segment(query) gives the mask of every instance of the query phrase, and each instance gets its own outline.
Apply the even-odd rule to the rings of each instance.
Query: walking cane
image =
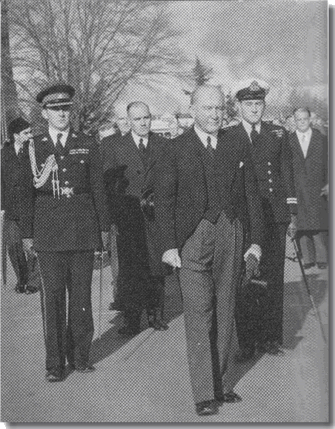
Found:
[[[326,338],[324,332],[323,327],[319,313],[319,312],[314,302],[314,300],[311,294],[307,279],[304,268],[302,263],[300,251],[299,250],[295,239],[293,237],[292,240],[299,264],[302,274],[304,283],[310,300],[314,311],[315,316],[317,319],[320,326],[321,333],[324,341],[326,344]]]
[[[100,272],[99,289],[100,289],[99,304],[99,318],[98,333],[98,337],[100,341],[101,337],[101,323],[102,303],[102,295],[103,275],[103,256],[104,250],[102,249],[99,255],[100,261],[100,269],[99,267]]]

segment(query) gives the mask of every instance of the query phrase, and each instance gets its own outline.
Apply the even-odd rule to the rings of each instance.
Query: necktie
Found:
[[[252,130],[250,134],[251,141],[253,145],[255,145],[258,135],[258,133],[255,128],[255,124],[252,124]]]
[[[207,138],[207,148],[206,146],[207,151],[212,159],[213,157],[214,159],[214,149],[211,143],[211,138],[209,135]]]
[[[23,148],[21,147],[18,152],[17,155],[18,159],[21,160],[22,158],[23,152]]]
[[[143,142],[143,140],[144,139],[140,138],[139,143],[139,149],[142,155],[145,155],[146,151],[146,148]]]
[[[59,153],[62,153],[64,149],[64,148],[61,142],[62,134],[63,133],[58,133],[57,136],[56,148]]]

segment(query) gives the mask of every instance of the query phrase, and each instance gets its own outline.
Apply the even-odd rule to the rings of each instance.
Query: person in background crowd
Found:
[[[119,140],[126,134],[128,133],[130,129],[127,112],[127,105],[123,103],[119,103],[115,105],[113,115],[113,121],[116,127],[116,131],[114,133],[102,138],[100,147],[103,165],[103,171],[106,171],[110,158],[114,151],[114,146],[119,144]],[[110,305],[110,310],[114,310],[114,305],[113,303],[117,298],[118,276],[119,268],[117,244],[117,237],[118,233],[116,225],[112,223],[109,238],[108,251],[112,275],[113,301]],[[115,184],[117,180],[115,176],[114,180]]]
[[[4,239],[15,274],[17,278],[17,283],[15,289],[16,293],[23,293],[30,294],[39,291],[39,276],[35,268],[36,257],[28,253],[27,258],[23,249],[22,234],[22,224],[27,213],[28,209],[28,204],[27,197],[21,184],[24,177],[23,149],[32,137],[32,133],[30,125],[27,121],[20,117],[18,117],[9,124],[8,131],[9,140],[1,150],[1,208],[4,212]]]
[[[284,127],[289,133],[293,133],[295,131],[296,127],[294,119],[294,117],[290,115],[286,117]]]
[[[260,265],[261,278],[268,284],[263,294],[246,294],[240,287],[238,295],[236,310],[236,320],[240,349],[236,356],[236,361],[241,363],[250,360],[255,354],[256,346],[260,352],[278,355],[283,353],[281,347],[283,340],[283,309],[284,271],[286,240],[286,233],[293,237],[296,231],[297,200],[294,187],[292,157],[286,131],[281,127],[266,123],[262,119],[265,108],[265,97],[269,90],[269,86],[265,82],[255,79],[240,82],[235,92],[242,121],[238,126],[230,129],[228,138],[232,141],[247,143],[251,151],[254,167],[256,172],[265,220],[265,237],[262,248],[263,254]]]
[[[106,245],[107,241],[107,232],[110,228],[102,175],[102,168],[99,150],[92,137],[74,131],[70,124],[70,111],[75,90],[72,86],[61,83],[49,87],[39,93],[36,98],[42,105],[42,115],[48,124],[48,131],[34,139],[34,145],[29,145],[29,156],[27,156],[26,171],[33,171],[33,176],[29,182],[25,184],[27,196],[33,209],[27,217],[23,227],[24,247],[29,252],[36,252],[42,280],[41,299],[46,352],[46,381],[51,382],[64,381],[66,358],[71,369],[83,373],[89,373],[95,369],[89,362],[89,353],[94,330],[93,323],[91,297],[91,289],[94,255],[94,250]],[[68,290],[68,319],[66,313],[66,286]]]
[[[294,111],[294,116],[297,128],[296,132],[290,135],[289,140],[293,156],[293,161],[295,185],[298,201],[298,232],[297,236],[300,246],[303,258],[305,270],[317,264],[318,268],[323,269],[327,267],[327,242],[328,220],[328,145],[326,137],[322,135],[319,131],[311,127],[311,117],[309,109],[305,108],[299,108]]]
[[[104,164],[104,176],[107,184],[111,206],[112,221],[116,224],[118,230],[117,243],[119,258],[119,270],[117,292],[112,309],[123,311],[125,324],[119,331],[120,335],[132,336],[137,335],[140,331],[141,312],[146,308],[149,326],[157,330],[166,330],[168,326],[163,318],[164,290],[164,273],[161,261],[157,260],[159,241],[159,232],[157,228],[152,204],[155,186],[156,164],[161,155],[166,140],[150,131],[151,119],[149,108],[144,102],[133,102],[128,105],[127,110],[131,131],[121,138],[114,141],[113,146],[106,140],[101,143],[105,147]],[[112,207],[118,207],[115,212]]]
[[[158,164],[155,188],[155,209],[161,232],[162,246],[162,261],[178,270],[183,299],[188,359],[193,393],[197,414],[201,416],[218,413],[218,404],[239,402],[242,398],[233,391],[232,373],[234,369],[233,354],[237,340],[234,321],[235,293],[241,275],[243,228],[251,224],[251,245],[245,255],[248,277],[256,271],[261,254],[262,216],[260,201],[248,146],[225,138],[226,130],[220,130],[224,106],[224,96],[218,87],[206,85],[197,88],[191,98],[191,108],[195,126],[168,144]]]

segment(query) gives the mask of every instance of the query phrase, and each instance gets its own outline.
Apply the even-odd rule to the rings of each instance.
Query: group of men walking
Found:
[[[252,359],[257,351],[277,355],[283,354],[283,289],[286,234],[295,237],[299,202],[296,197],[296,189],[300,179],[293,171],[292,154],[296,145],[283,128],[262,121],[268,85],[258,79],[240,83],[236,96],[242,120],[239,125],[225,129],[221,128],[224,112],[224,98],[218,86],[204,85],[197,88],[191,96],[191,110],[195,126],[173,140],[166,140],[150,132],[151,118],[149,107],[144,102],[134,102],[126,106],[130,132],[105,138],[100,149],[91,138],[72,129],[70,123],[70,112],[74,90],[71,86],[62,84],[50,87],[38,94],[37,100],[42,106],[42,115],[48,123],[48,132],[32,140],[29,131],[22,155],[23,174],[20,184],[24,196],[24,214],[20,230],[26,252],[36,258],[41,276],[41,295],[46,352],[46,379],[50,382],[65,380],[66,360],[71,369],[86,373],[95,370],[88,360],[93,333],[91,290],[94,250],[107,248],[111,226],[118,231],[117,242],[119,269],[113,308],[123,312],[125,324],[119,331],[120,335],[133,336],[140,332],[141,314],[146,311],[149,326],[161,332],[169,328],[164,318],[164,277],[174,269],[178,274],[183,300],[188,358],[192,388],[197,415],[217,414],[219,404],[238,402],[242,399],[234,390],[233,375],[236,365]],[[317,192],[327,194],[327,178],[325,170]],[[69,296],[69,316],[66,324],[66,288]],[[322,269],[326,263],[323,255],[317,261]]]

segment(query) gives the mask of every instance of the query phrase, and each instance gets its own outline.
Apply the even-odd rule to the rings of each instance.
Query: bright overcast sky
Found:
[[[275,102],[279,96],[282,103],[289,95],[292,87],[307,88],[321,99],[327,98],[327,1],[297,0],[274,0],[212,1],[173,1],[170,6],[173,16],[173,24],[183,32],[180,41],[180,47],[190,59],[198,58],[214,69],[213,83],[220,83],[227,92],[240,79],[257,77],[267,81],[271,86],[269,101]],[[163,93],[155,94],[144,91],[140,88],[132,89],[132,96],[137,93],[153,104],[153,110],[165,111],[175,105],[183,108],[187,100],[174,82],[163,86]]]

